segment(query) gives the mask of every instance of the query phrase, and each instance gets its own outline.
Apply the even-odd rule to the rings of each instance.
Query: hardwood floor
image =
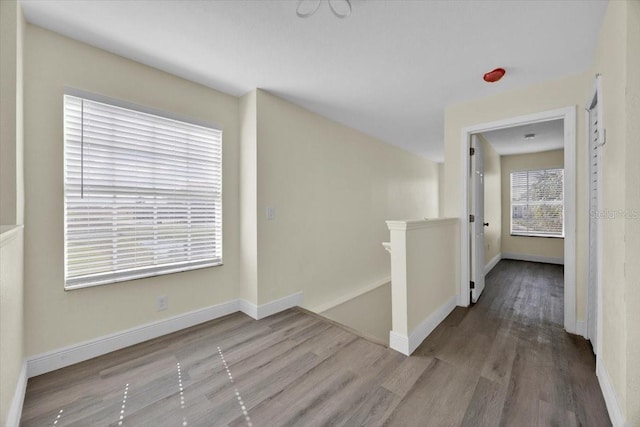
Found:
[[[470,308],[456,308],[413,354],[408,358],[295,308],[259,321],[238,313],[29,380],[21,426],[372,426],[604,426],[611,425],[595,374],[595,361],[588,342],[562,330],[563,295],[561,266],[502,260],[487,277],[485,291],[479,302]]]

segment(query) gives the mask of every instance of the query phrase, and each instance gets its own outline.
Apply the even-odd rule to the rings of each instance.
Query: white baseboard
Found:
[[[490,260],[485,266],[484,272],[486,276],[502,258],[502,253],[498,253],[495,257]]]
[[[389,342],[389,347],[405,355],[409,356],[411,353],[409,350],[409,340],[406,335],[397,333],[393,331],[390,331]]]
[[[302,304],[303,298],[303,292],[298,292],[271,302],[257,306],[257,305],[243,299],[239,299],[239,307],[240,311],[257,320],[270,316],[277,313]]]
[[[628,425],[620,408],[615,390],[600,358],[598,358],[596,370],[596,374],[599,381],[600,386],[613,427],[631,427],[629,423]]]
[[[30,357],[27,360],[27,377],[29,378],[49,372],[96,357],[133,345],[168,334],[236,312],[241,311],[255,319],[260,319],[301,304],[302,300],[302,291],[283,298],[258,306],[243,299],[236,299],[198,310],[186,313],[126,330]]]
[[[399,334],[393,331],[390,332],[390,348],[408,356],[424,341],[427,337],[451,312],[456,306],[457,300],[457,296],[453,296],[447,301],[439,307],[419,324],[414,330],[410,332],[408,337],[402,334]]]
[[[21,371],[19,375],[14,394],[7,416],[6,427],[18,427],[20,423],[27,382],[27,363],[24,361]]]
[[[470,303],[469,301],[464,301],[464,299],[461,294],[457,294],[456,298],[457,304],[457,306],[463,307],[467,307],[471,304]]]
[[[536,255],[525,254],[513,253],[502,253],[502,259],[508,259],[526,261],[543,263],[564,265],[564,257],[552,257]]]
[[[259,318],[258,315],[258,306],[244,299],[239,299],[238,302],[239,308],[238,306],[239,310],[240,311],[252,318],[257,320]]]
[[[587,335],[587,330],[586,321],[576,321],[575,328],[575,333],[585,338],[586,339],[590,339]]]

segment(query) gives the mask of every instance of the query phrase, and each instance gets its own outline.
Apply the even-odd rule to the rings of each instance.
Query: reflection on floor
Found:
[[[29,380],[22,418],[22,426],[279,426],[353,425],[442,426],[611,425],[594,371],[595,363],[588,341],[562,331],[563,294],[561,266],[502,260],[487,277],[486,290],[476,306],[456,309],[409,358],[363,339],[325,321],[293,309],[256,322],[238,313]]]

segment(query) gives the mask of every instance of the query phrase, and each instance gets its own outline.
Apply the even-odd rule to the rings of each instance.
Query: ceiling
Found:
[[[288,0],[170,1],[22,0],[25,17],[29,22],[120,55],[239,97],[254,88],[262,88],[317,113],[390,143],[437,161],[444,159],[444,108],[449,105],[584,71],[591,62],[599,29],[606,6],[606,1],[460,1],[352,0],[353,14],[345,19],[337,19],[324,1],[315,15],[305,19],[296,16],[297,2]],[[487,84],[481,80],[483,73],[498,66],[506,68],[507,76],[499,83]]]
[[[564,148],[564,130],[563,119],[519,126],[482,133],[485,138],[492,146],[500,156],[506,155],[523,154],[555,150]],[[534,133],[536,138],[528,140],[523,136]]]

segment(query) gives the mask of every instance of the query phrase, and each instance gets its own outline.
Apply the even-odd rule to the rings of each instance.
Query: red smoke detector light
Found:
[[[492,83],[499,81],[505,74],[506,70],[502,68],[497,68],[484,74],[483,79],[483,80],[487,82]]]

